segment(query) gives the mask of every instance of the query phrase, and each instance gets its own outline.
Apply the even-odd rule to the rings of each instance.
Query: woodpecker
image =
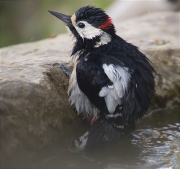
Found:
[[[74,68],[70,77],[68,93],[70,102],[75,105],[78,114],[83,114],[84,118],[89,119],[91,126],[87,132],[74,141],[74,145],[79,148],[84,148],[84,147],[92,144],[119,140],[122,136],[130,134],[134,130],[136,121],[143,117],[147,110],[155,88],[154,75],[155,71],[147,57],[139,51],[137,47],[127,42],[116,34],[116,31],[112,20],[102,9],[91,6],[86,6],[81,8],[71,16],[49,10],[50,13],[64,22],[74,37],[75,41],[71,56],[73,57],[74,63]]]

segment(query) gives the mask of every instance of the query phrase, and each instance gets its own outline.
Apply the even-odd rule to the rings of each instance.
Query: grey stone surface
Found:
[[[53,66],[54,62],[64,64],[71,69],[72,65],[70,54],[73,45],[72,38],[66,34],[36,42],[16,45],[3,48],[0,51],[1,55],[0,68],[0,99],[1,141],[1,159],[8,159],[16,154],[16,150],[21,151],[37,149],[40,146],[57,138],[62,145],[69,145],[73,139],[85,130],[84,125],[76,116],[75,109],[68,103],[67,89],[69,77],[62,72],[57,66]],[[180,40],[179,17],[180,13],[170,12],[164,12],[162,13],[154,13],[130,20],[121,24],[115,23],[118,34],[129,42],[140,47],[140,50],[146,54],[153,64],[158,74],[156,77],[156,95],[151,106],[151,110],[180,103],[177,98],[180,84]]]
[[[178,4],[171,1],[165,0],[155,1],[151,1],[147,0],[141,1],[136,0],[132,1],[120,0],[122,1],[116,0],[108,7],[107,11],[108,15],[112,17],[114,21],[116,21],[121,22],[129,19],[132,18],[144,15],[144,14],[156,12],[161,11],[171,11],[178,10]]]

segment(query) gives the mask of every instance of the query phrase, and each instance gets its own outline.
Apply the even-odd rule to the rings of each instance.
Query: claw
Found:
[[[71,75],[71,71],[68,70],[70,69],[66,68],[68,67],[63,64],[58,63],[54,63],[53,66],[54,68],[54,66],[58,66],[66,75],[70,77]]]

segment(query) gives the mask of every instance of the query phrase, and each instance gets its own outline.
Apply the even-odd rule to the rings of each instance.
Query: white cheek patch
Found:
[[[96,42],[97,43],[93,46],[96,48],[102,45],[104,45],[110,42],[111,40],[111,35],[110,35],[102,30],[91,25],[87,22],[85,21],[81,21],[79,22],[84,23],[85,27],[83,28],[79,28],[76,23],[73,23],[73,25],[79,34],[82,38],[82,39],[86,38],[87,39],[93,39],[93,38],[98,36],[100,37],[100,41]]]
[[[110,42],[111,40],[111,36],[105,32],[102,31],[102,34],[100,36],[100,40],[98,43],[97,41],[94,47],[96,48],[102,45],[104,45]]]
[[[80,21],[80,22],[85,24],[85,27],[83,28],[79,28],[78,26],[74,25],[76,29],[80,35],[84,40],[84,38],[91,39],[92,39],[97,36],[100,36],[103,31],[101,29],[97,28],[96,28],[88,23],[89,22],[84,21]]]
[[[87,28],[87,27],[83,29],[81,28],[76,27],[76,29],[80,35],[84,40],[84,38],[88,39],[92,39],[97,36],[100,36],[101,32],[99,29],[95,28],[90,28],[92,27]]]

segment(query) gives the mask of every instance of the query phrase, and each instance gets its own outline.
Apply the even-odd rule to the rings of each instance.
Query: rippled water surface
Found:
[[[60,146],[58,142],[52,144],[48,144],[44,145],[35,153],[29,156],[30,160],[28,167],[38,169],[45,168],[56,169],[54,168],[71,169],[111,169],[140,169],[149,168],[156,169],[154,168],[163,169],[176,169],[180,168],[180,114],[178,106],[168,110],[158,110],[145,117],[139,122],[137,124],[136,130],[129,136],[124,138],[117,142],[110,142],[105,144],[97,145],[88,148],[82,151],[79,151],[70,147],[64,147]]]

